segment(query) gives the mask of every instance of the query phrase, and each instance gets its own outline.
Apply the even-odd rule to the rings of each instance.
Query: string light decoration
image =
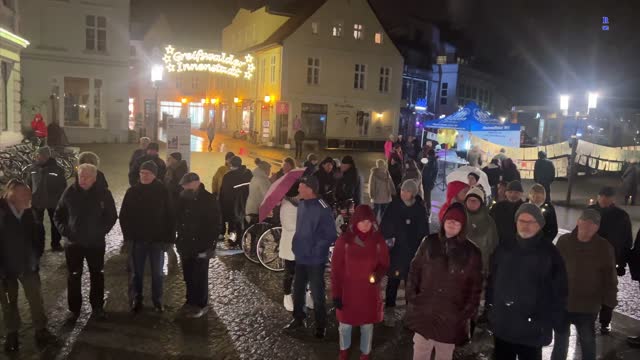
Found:
[[[163,59],[166,71],[170,73],[175,72],[208,72],[226,75],[236,78],[242,77],[247,80],[251,79],[255,71],[254,59],[252,55],[248,54],[242,58],[238,58],[234,55],[223,52],[221,53],[210,53],[201,49],[189,52],[179,51],[170,44],[165,49],[165,53]]]

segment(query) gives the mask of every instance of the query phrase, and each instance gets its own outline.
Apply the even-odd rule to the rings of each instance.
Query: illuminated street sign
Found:
[[[202,49],[186,52],[180,51],[169,44],[165,49],[163,60],[165,64],[165,68],[167,72],[208,72],[226,75],[237,78],[242,77],[247,80],[251,79],[255,70],[254,60],[252,55],[248,54],[241,58],[236,58],[234,54],[220,53],[210,53]]]

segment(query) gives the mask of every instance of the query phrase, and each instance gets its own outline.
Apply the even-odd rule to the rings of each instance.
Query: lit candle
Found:
[[[375,283],[375,275],[373,274],[371,274],[369,278],[369,282],[372,284]]]

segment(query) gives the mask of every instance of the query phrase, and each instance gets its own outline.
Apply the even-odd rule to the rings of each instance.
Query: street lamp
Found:
[[[154,64],[151,68],[151,79],[155,92],[155,98],[153,130],[153,135],[152,137],[156,142],[158,138],[158,132],[159,116],[158,111],[159,105],[158,94],[160,82],[163,80],[164,67],[158,64]]]
[[[570,95],[560,95],[560,111],[561,109],[566,117],[569,107]]]

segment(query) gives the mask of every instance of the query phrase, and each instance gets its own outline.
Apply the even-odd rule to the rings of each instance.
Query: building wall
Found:
[[[22,31],[33,43],[23,54],[23,97],[31,110],[23,113],[23,123],[27,125],[36,110],[42,112],[47,122],[57,119],[64,128],[70,141],[79,143],[94,142],[112,142],[127,140],[128,73],[130,48],[129,37],[129,0],[94,0],[90,2],[78,0],[60,1],[32,0],[20,0],[22,14]],[[99,97],[100,105],[101,127],[81,126],[70,126],[65,114],[65,98],[64,77],[95,79],[101,80],[102,96],[98,96],[98,91],[90,86],[89,97],[77,96],[75,101],[67,101],[70,109],[72,102],[85,102],[89,110],[89,116],[85,113],[78,116],[84,123],[95,124],[97,117],[93,100]],[[86,36],[87,24],[87,16],[95,16],[95,30],[97,35],[102,29],[106,29],[106,46],[104,51],[97,49],[100,38],[94,37],[94,50],[88,49]],[[98,17],[106,18],[106,27],[100,27]],[[50,96],[55,93],[56,108],[54,112]]]
[[[222,36],[222,48],[226,51],[235,53],[264,42],[270,36],[283,24],[290,18],[284,16],[271,14],[267,12],[265,6],[252,12],[246,9],[240,9],[234,18],[231,24],[224,28]]]

